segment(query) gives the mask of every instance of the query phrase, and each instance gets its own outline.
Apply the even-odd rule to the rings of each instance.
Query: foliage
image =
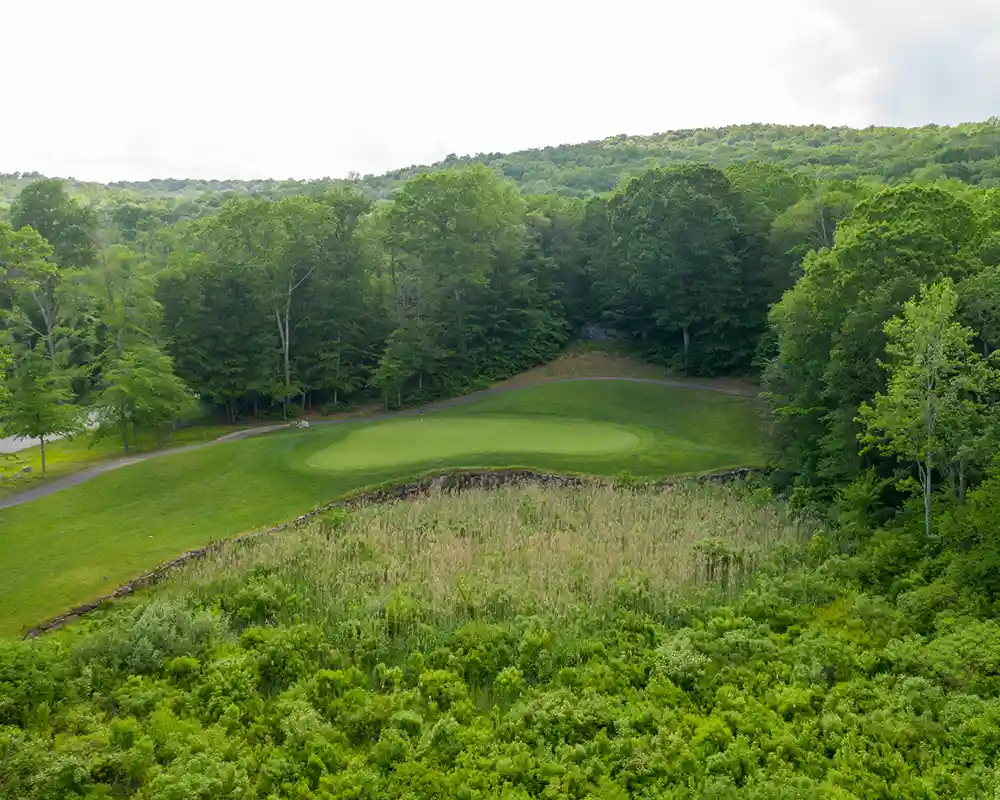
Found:
[[[616,494],[609,490],[502,490],[496,494],[434,498],[334,517],[327,523],[218,554],[178,576],[158,593],[80,627],[36,641],[0,643],[0,791],[18,797],[439,797],[835,797],[940,798],[988,796],[995,786],[1000,745],[1000,632],[981,590],[995,564],[997,485],[972,492],[965,506],[941,520],[951,551],[936,543],[901,550],[907,529],[886,530],[853,557],[831,556],[819,529],[803,550],[774,538],[788,512],[747,490],[710,487]],[[657,566],[671,548],[680,559],[708,559],[686,587]],[[720,564],[747,564],[742,592],[719,594]],[[740,558],[746,546],[757,547],[756,567]],[[598,590],[575,569],[603,576]],[[525,557],[538,545],[548,548],[549,559]],[[661,523],[673,526],[677,537],[657,535]]]
[[[890,377],[886,394],[877,393],[872,403],[862,403],[859,420],[866,429],[860,440],[886,453],[917,465],[924,502],[925,534],[930,536],[934,470],[945,468],[958,475],[957,493],[961,502],[968,469],[983,466],[983,458],[989,458],[996,444],[987,406],[990,395],[1000,390],[1000,374],[971,349],[970,341],[974,332],[954,321],[958,298],[949,278],[921,290],[921,299],[906,302],[902,315],[886,322],[887,352],[893,359],[888,366]]]
[[[15,229],[30,227],[52,245],[54,259],[59,266],[65,268],[77,268],[90,266],[96,261],[97,253],[95,237],[98,220],[92,208],[71,198],[63,181],[48,178],[37,180],[27,185],[12,204],[10,218]]]
[[[6,414],[11,398],[10,390],[8,384],[8,372],[13,362],[9,347],[6,343],[0,342],[0,419]]]
[[[624,134],[584,143],[543,147],[519,152],[452,156],[430,165],[414,165],[378,175],[353,176],[343,179],[293,180],[189,180],[173,178],[116,182],[106,185],[71,182],[70,191],[113,214],[117,225],[129,236],[148,230],[148,225],[204,213],[231,195],[253,195],[274,199],[291,195],[319,195],[333,187],[353,187],[373,200],[387,198],[399,185],[418,174],[480,164],[515,182],[525,195],[556,194],[577,198],[607,192],[648,169],[695,163],[712,163],[724,167],[756,161],[833,180],[852,181],[861,178],[878,183],[950,180],[995,187],[1000,177],[996,119],[953,126],[929,125],[917,128],[868,127],[864,128],[754,124],[667,131],[646,136]],[[23,187],[42,176],[34,173],[0,175],[0,201],[14,199]]]
[[[960,305],[959,314],[960,320],[974,331],[981,355],[989,357],[1000,348],[1000,253],[992,264],[964,279],[957,287]]]
[[[606,319],[616,330],[667,360],[675,357],[686,370],[703,373],[725,371],[747,364],[753,349],[746,350],[763,325],[765,305],[754,308],[747,298],[759,293],[746,280],[756,269],[755,255],[748,240],[749,226],[738,197],[722,171],[706,166],[647,172],[611,197],[604,209],[607,217],[602,236],[591,247],[601,255],[592,269],[596,293],[602,305]]]
[[[457,392],[478,382],[507,376],[552,358],[566,341],[566,323],[558,314],[546,275],[532,275],[532,268],[552,268],[547,264],[525,263],[528,246],[525,203],[510,183],[481,168],[419,176],[401,188],[387,214],[386,246],[390,257],[389,273],[395,309],[395,325],[374,382],[399,403],[405,394],[413,399]]]
[[[51,361],[41,342],[36,348],[17,350],[5,372],[6,404],[0,404],[0,431],[5,435],[40,440],[42,473],[46,472],[45,439],[77,432],[80,426],[79,409],[70,402],[72,395],[67,374]]]
[[[388,408],[454,395],[547,361],[574,336],[626,338],[658,362],[704,375],[750,371],[771,357],[781,335],[766,331],[766,311],[797,278],[807,253],[833,246],[835,230],[858,202],[876,193],[859,174],[873,175],[869,139],[903,142],[930,137],[983,139],[990,124],[919,132],[798,129],[769,126],[672,133],[643,140],[624,137],[575,148],[585,162],[564,161],[570,147],[502,158],[450,159],[432,169],[417,169],[366,181],[208,183],[191,192],[186,181],[114,186],[106,197],[96,188],[43,179],[27,184],[11,213],[16,226],[35,224],[54,250],[38,255],[9,311],[31,341],[41,334],[79,372],[73,388],[82,403],[103,391],[102,365],[137,341],[169,352],[183,381],[231,420],[279,411],[287,418],[293,399],[303,407],[337,408],[380,399]],[[819,175],[796,169],[818,161],[789,156],[798,149],[781,144],[774,162],[748,157],[757,143],[788,140],[809,151],[836,143],[837,155]],[[513,163],[550,158],[576,175],[566,186],[544,185]],[[985,227],[997,218],[994,199],[950,185]],[[615,191],[583,202],[554,194],[572,184],[570,194],[593,195],[581,167],[597,156],[600,192]],[[968,249],[982,259],[995,249],[990,236],[977,234]],[[880,178],[894,182],[907,173],[894,168]]]
[[[128,444],[138,427],[165,432],[193,392],[235,418],[301,402],[339,407],[380,397],[386,407],[457,394],[549,360],[572,336],[620,339],[661,363],[703,374],[763,369],[779,468],[771,484],[834,521],[800,548],[801,523],[763,487],[736,495],[721,489],[654,491],[648,477],[761,459],[754,408],[744,399],[632,384],[564,384],[484,397],[436,416],[251,439],[120,470],[83,491],[1,514],[10,536],[0,558],[5,631],[88,597],[187,548],[288,517],[337,493],[443,466],[512,465],[617,476],[619,491],[512,491],[328,515],[320,524],[221,551],[159,594],[40,643],[0,643],[0,794],[27,798],[632,797],[987,797],[1000,781],[1000,592],[997,346],[1000,324],[1000,142],[996,121],[906,130],[755,125],[629,137],[506,155],[489,154],[344,181],[156,182],[108,187],[2,175],[12,225],[0,222],[0,411],[51,430],[74,403],[99,406]],[[923,503],[908,495],[915,464]]]
[[[770,316],[778,351],[765,372],[765,383],[776,415],[778,444],[785,465],[799,474],[804,485],[846,482],[871,463],[858,456],[857,407],[886,389],[887,371],[879,362],[885,360],[885,325],[921,287],[949,277],[957,282],[976,271],[979,262],[973,251],[982,232],[972,207],[962,198],[940,189],[907,186],[885,190],[859,204],[839,226],[832,248],[812,252],[805,260],[803,276],[772,309]]]
[[[134,441],[137,429],[146,428],[156,431],[160,434],[174,423],[192,404],[192,397],[187,387],[173,372],[171,358],[154,347],[149,345],[139,348],[127,349],[105,368],[104,377],[107,385],[95,404],[101,424],[115,430],[122,440],[125,453]]]
[[[12,217],[21,225],[33,220],[54,240],[26,244],[14,249],[22,266],[9,273],[8,325],[31,344],[41,336],[55,357],[76,369],[74,393],[85,404],[106,389],[103,371],[128,348],[154,346],[168,352],[188,388],[231,420],[281,411],[287,418],[293,399],[303,407],[337,408],[380,399],[386,408],[455,395],[548,361],[575,336],[626,339],[657,362],[698,374],[747,373],[780,349],[780,333],[766,331],[768,309],[795,280],[808,253],[833,246],[836,228],[874,189],[864,182],[791,172],[782,165],[736,159],[723,170],[702,164],[637,170],[611,194],[584,201],[519,193],[514,182],[483,165],[459,165],[412,175],[376,206],[355,186],[322,184],[201,198],[202,206],[180,212],[140,207],[133,196],[98,214],[99,200],[87,205],[70,198],[64,185],[45,179],[32,184]],[[940,196],[965,209],[974,221],[966,249],[973,260],[993,251],[986,229],[997,217],[994,199],[982,192],[905,187],[897,197]],[[873,211],[879,221],[902,206]],[[852,425],[845,412],[838,412],[838,426]],[[869,395],[856,391],[852,410]],[[982,317],[986,309],[969,307],[967,313]]]

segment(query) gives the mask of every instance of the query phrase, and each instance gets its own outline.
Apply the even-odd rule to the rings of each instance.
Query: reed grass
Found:
[[[705,587],[729,595],[777,548],[803,542],[814,528],[765,495],[743,487],[687,484],[654,491],[621,491],[608,485],[567,489],[518,487],[431,496],[347,512],[339,510],[306,526],[226,548],[186,568],[169,582],[166,591],[194,592],[206,602],[257,592],[279,621],[303,620],[337,628],[346,620],[379,619],[397,633],[415,632],[421,625],[450,626],[469,620],[496,620],[531,612],[557,616],[582,607],[632,603],[638,611],[678,593]]]

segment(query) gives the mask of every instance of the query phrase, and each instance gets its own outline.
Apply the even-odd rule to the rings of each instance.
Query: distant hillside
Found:
[[[837,179],[871,178],[887,183],[952,177],[970,183],[992,186],[1000,185],[1000,117],[987,122],[948,127],[850,129],[815,126],[744,125],[723,128],[674,131],[648,136],[618,136],[599,141],[516,152],[447,159],[429,167],[411,167],[377,176],[366,176],[361,183],[382,192],[418,172],[469,163],[483,163],[496,169],[517,183],[525,193],[552,193],[580,196],[612,190],[623,177],[630,177],[652,167],[688,162],[710,162],[720,166],[752,160],[772,163]]]
[[[652,167],[688,162],[710,162],[721,166],[753,159],[836,179],[870,178],[884,183],[951,178],[988,187],[1000,186],[1000,118],[994,117],[987,121],[950,127],[932,125],[919,128],[869,128],[863,129],[758,124],[674,131],[646,136],[616,136],[600,141],[554,146],[506,154],[494,153],[463,157],[451,156],[435,164],[410,167],[348,180],[194,180],[169,178],[138,182],[116,182],[106,185],[73,181],[73,192],[99,203],[107,198],[157,198],[197,202],[206,194],[217,195],[232,192],[281,196],[322,191],[333,185],[357,185],[374,199],[385,197],[401,182],[418,173],[473,163],[486,164],[516,182],[524,193],[584,196],[611,190],[622,180]],[[0,175],[0,202],[10,202],[37,174]]]

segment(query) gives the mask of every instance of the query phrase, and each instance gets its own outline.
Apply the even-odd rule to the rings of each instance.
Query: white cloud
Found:
[[[1000,20],[1000,13],[968,0],[950,17],[935,6],[879,0],[783,0],[688,2],[512,0],[501,4],[447,0],[347,2],[184,0],[156,4],[117,0],[36,0],[28,4],[8,0],[0,19],[7,82],[0,131],[0,171],[28,170],[102,180],[160,177],[316,177],[373,172],[441,159],[447,153],[502,151],[630,133],[753,121],[852,124],[956,120],[955,115],[989,116],[990,90],[993,75],[961,76],[967,87],[960,104],[946,91],[959,77],[953,69],[927,89],[932,70],[926,71],[920,88],[899,79],[914,43],[931,42],[930,66],[958,48],[968,64],[973,47],[941,36],[966,21]],[[891,89],[897,84],[915,92],[911,102]],[[985,40],[982,60],[994,57]]]

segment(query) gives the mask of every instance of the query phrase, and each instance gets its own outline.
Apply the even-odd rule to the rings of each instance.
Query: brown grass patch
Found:
[[[528,487],[436,495],[347,513],[342,511],[306,527],[258,540],[249,548],[227,548],[185,569],[167,585],[167,591],[194,590],[206,599],[233,594],[253,575],[266,574],[296,597],[297,614],[331,626],[350,616],[405,615],[412,625],[431,613],[436,620],[493,619],[516,613],[559,614],[578,607],[611,601],[626,587],[638,587],[651,597],[666,597],[691,588],[713,587],[725,593],[736,590],[775,548],[802,542],[813,527],[791,517],[781,505],[739,486],[681,485],[659,491],[623,492],[607,486],[560,489]]]

